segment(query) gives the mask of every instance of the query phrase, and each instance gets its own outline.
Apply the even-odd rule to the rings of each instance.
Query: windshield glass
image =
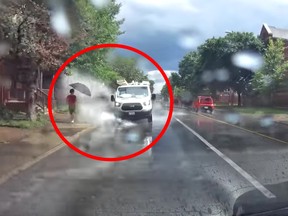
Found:
[[[94,215],[155,216],[191,216],[273,215],[277,209],[287,209],[283,216],[288,214],[288,0],[0,0],[0,216],[40,215],[45,216],[90,216]]]
[[[212,99],[210,98],[201,98],[200,102],[203,103],[212,103]]]
[[[147,97],[148,95],[148,88],[146,87],[120,87],[119,89],[118,87],[117,95],[120,97]]]

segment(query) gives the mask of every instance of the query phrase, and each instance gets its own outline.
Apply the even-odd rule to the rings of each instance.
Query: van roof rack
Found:
[[[134,80],[130,83],[129,83],[125,80],[117,80],[117,84],[121,86],[124,85],[148,85],[149,87],[150,83],[149,81],[135,82]]]
[[[122,85],[128,85],[127,81],[125,80],[117,80],[117,84],[121,86]]]

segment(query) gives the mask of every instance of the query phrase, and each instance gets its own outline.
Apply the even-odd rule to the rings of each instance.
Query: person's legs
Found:
[[[69,107],[69,110],[71,123],[74,123],[74,118],[75,108],[71,107]]]
[[[74,111],[71,115],[71,123],[74,123]]]

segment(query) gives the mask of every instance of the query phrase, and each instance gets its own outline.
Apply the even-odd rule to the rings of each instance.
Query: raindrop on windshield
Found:
[[[249,51],[242,51],[237,53],[232,56],[232,61],[234,65],[239,67],[253,71],[257,71],[258,70],[262,67],[263,63],[263,57],[259,54],[255,52]]]
[[[139,142],[141,138],[141,136],[139,132],[135,130],[136,131],[129,131],[126,135],[126,140],[127,142],[131,142],[136,143],[134,142]]]
[[[184,102],[188,102],[192,100],[192,94],[188,91],[184,91],[184,92],[181,97]]]
[[[109,52],[106,56],[106,59],[109,64],[111,64],[116,60],[117,56],[116,52],[112,51],[113,52]]]
[[[12,83],[10,77],[6,75],[2,75],[0,81],[0,86],[1,86],[5,88],[11,88]]]
[[[230,114],[225,115],[225,121],[232,124],[236,124],[239,123],[240,119],[240,116],[239,115],[234,113],[230,113]]]
[[[229,78],[229,74],[228,70],[223,68],[224,69],[219,69],[215,71],[215,76],[217,80],[223,82],[228,80]]]
[[[95,7],[100,9],[108,5],[109,1],[110,0],[90,0],[91,2]]]
[[[0,42],[0,57],[3,56],[7,55],[9,52],[10,46],[11,45],[5,42]]]
[[[63,9],[59,9],[56,11],[52,12],[51,19],[51,24],[54,30],[59,34],[63,36],[69,36],[71,31],[71,28],[66,14],[64,10]]]
[[[263,127],[268,127],[273,125],[274,123],[273,118],[271,117],[265,117],[260,120],[260,125]]]
[[[202,76],[202,80],[206,83],[212,82],[214,78],[213,73],[210,71],[204,71]]]
[[[271,76],[269,75],[264,75],[262,79],[263,83],[263,86],[267,87],[271,85],[273,80]]]
[[[138,68],[145,72],[147,72],[155,69],[154,65],[152,65],[150,61],[146,60],[146,59],[141,57],[140,59],[138,56],[137,60],[137,64]],[[161,76],[162,79],[162,77],[160,73],[159,71],[158,73],[156,74]]]
[[[179,38],[178,42],[180,46],[181,47],[185,49],[191,49],[195,48],[200,45],[201,41],[200,40],[200,34],[194,31],[188,30],[184,30],[181,32],[181,36]]]

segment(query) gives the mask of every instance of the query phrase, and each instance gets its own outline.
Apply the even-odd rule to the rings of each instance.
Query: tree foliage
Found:
[[[197,93],[203,88],[203,84],[201,81],[201,72],[202,72],[201,68],[201,64],[200,59],[201,57],[198,51],[193,51],[184,56],[184,57],[179,64],[179,73],[182,85],[180,86],[184,86],[187,90],[196,94]]]
[[[174,97],[179,98],[181,99],[185,91],[183,88],[176,86],[175,86],[173,90]]]
[[[183,95],[185,91],[185,89],[181,79],[181,77],[178,73],[174,72],[170,74],[169,80],[173,91],[174,97],[181,98]],[[166,84],[162,87],[161,92],[161,96],[162,94],[163,98],[167,100],[169,98],[169,94],[168,89]]]
[[[263,43],[251,33],[243,32],[230,32],[226,36],[217,38],[214,37],[206,40],[203,44],[199,46],[197,50],[189,53],[183,58],[179,64],[179,74],[181,78],[182,85],[193,94],[197,94],[205,88],[209,88],[211,93],[216,94],[216,91],[221,91],[227,88],[231,88],[239,94],[239,105],[241,104],[240,95],[248,90],[248,86],[253,76],[253,72],[252,69],[235,65],[232,59],[235,54],[246,51],[257,53],[261,53],[263,50]]]
[[[152,94],[154,91],[154,89],[155,81],[151,80],[149,80],[150,84],[150,89]]]
[[[167,101],[169,97],[169,95],[167,85],[164,85],[161,90],[161,94],[165,101],[166,100]]]
[[[264,60],[264,65],[261,70],[260,70],[256,72],[252,82],[253,86],[257,92],[265,94],[269,94],[273,93],[279,88],[281,84],[284,80],[285,74],[288,70],[288,63],[286,59],[285,61],[285,52],[284,54],[285,48],[285,44],[282,40],[278,39],[274,41],[274,40],[270,39],[268,45],[268,46],[265,51]]]
[[[17,1],[8,1],[2,2],[0,10],[1,11],[0,24],[0,40],[6,42],[10,48],[6,57],[13,58],[18,58],[22,57],[29,58],[41,68],[46,70],[58,68],[62,63],[64,57],[65,59],[69,47],[69,43],[66,39],[59,36],[54,32],[50,24],[50,15],[47,7],[43,4],[35,2],[31,0],[19,0]]]
[[[138,67],[138,63],[136,58],[119,56],[116,56],[110,63],[112,70],[116,72],[117,74],[128,82],[137,81],[148,80],[148,79],[147,75],[144,75],[144,72]]]
[[[139,68],[137,59],[132,57],[115,56],[115,58],[109,62],[109,65],[113,71],[117,74],[119,79],[124,79],[128,82],[136,81],[134,82],[149,81],[150,83],[150,87],[152,93],[154,90],[154,86],[155,82],[153,80],[149,80],[148,76],[144,74],[144,71],[143,71]]]
[[[115,0],[110,1],[109,4],[102,8],[96,9],[94,5],[91,4],[91,1],[87,0],[76,0],[75,3],[78,10],[78,14],[80,21],[79,32],[84,35],[78,40],[74,41],[71,45],[70,53],[72,54],[84,48],[94,45],[106,43],[115,43],[118,36],[122,33],[120,30],[120,26],[123,22],[123,20],[117,20],[116,16],[119,12],[121,5],[115,2]],[[115,78],[119,78],[116,72],[111,69],[107,62],[107,53],[112,50],[107,49],[99,49],[87,53],[77,58],[70,66],[71,68],[75,67],[83,73],[87,73],[91,74],[95,77],[102,80],[107,82],[111,82],[115,81]]]

